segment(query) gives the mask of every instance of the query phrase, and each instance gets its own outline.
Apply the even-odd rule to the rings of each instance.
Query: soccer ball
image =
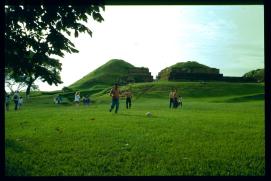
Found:
[[[151,112],[147,112],[145,115],[149,117],[153,116],[152,115],[152,113]]]

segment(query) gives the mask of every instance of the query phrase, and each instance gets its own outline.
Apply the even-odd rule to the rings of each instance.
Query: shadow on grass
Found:
[[[19,142],[23,140],[17,139],[19,140],[7,139],[5,141],[5,149],[11,149],[16,152],[21,153],[24,151],[25,151],[25,147],[22,146]]]
[[[222,99],[214,100],[213,100],[209,102],[218,103],[238,103],[242,102],[257,101],[263,100],[265,99],[265,95],[262,93],[260,94],[258,94],[243,96],[230,98],[221,100]]]
[[[264,100],[265,97],[264,94],[254,94],[256,95],[251,95],[247,96],[237,97],[226,100],[224,101],[229,103],[242,102],[254,101],[259,100]]]
[[[16,159],[13,159],[15,158],[11,156],[10,159],[7,155],[5,158],[5,175],[8,176],[24,176],[29,175],[29,171],[25,168],[23,166],[21,161]],[[19,140],[7,139],[5,141],[5,149],[9,149],[13,150],[13,151],[18,153],[22,153],[27,150],[25,148],[25,147],[20,144],[19,142],[24,140],[17,139]]]
[[[153,116],[153,115],[149,117],[145,115],[138,115],[130,114],[122,113],[118,113],[118,115],[130,117],[134,117],[145,118],[157,118],[157,116]]]

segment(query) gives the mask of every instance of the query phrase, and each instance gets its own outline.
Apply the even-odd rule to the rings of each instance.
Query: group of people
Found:
[[[74,101],[77,106],[79,106],[81,97],[80,98],[80,93],[78,90],[75,94]],[[89,96],[83,96],[82,99],[83,104],[87,106],[91,105],[90,104],[90,100]]]
[[[177,94],[177,90],[176,89],[172,89],[169,95],[170,102],[169,104],[169,108],[176,108],[180,106],[182,107],[182,98],[181,96]]]
[[[119,100],[120,96],[125,96],[126,100],[126,109],[131,109],[132,99],[132,91],[131,93],[130,89],[124,92],[121,92],[118,86],[118,84],[115,84],[113,88],[111,90],[109,94],[112,98],[112,101],[111,106],[109,110],[110,112],[115,108],[113,107],[117,107],[115,109],[115,113],[117,113],[119,108]]]
[[[115,84],[113,88],[111,89],[109,94],[112,98],[112,100],[111,105],[109,111],[111,112],[115,107],[115,113],[117,113],[119,108],[119,99],[121,96],[125,96],[126,100],[126,108],[129,109],[131,108],[132,100],[132,93],[130,89],[124,92],[121,92],[119,88],[118,84]],[[170,102],[169,104],[169,108],[173,108],[182,107],[182,98],[181,96],[177,94],[177,90],[176,89],[172,89],[169,95]],[[23,103],[23,98],[19,96],[19,92],[17,90],[13,96],[13,100],[15,105],[15,110],[16,110],[20,109]],[[80,102],[80,93],[78,90],[75,94],[74,101],[77,106],[79,106]],[[9,93],[8,95],[7,93],[5,100],[5,106],[7,111],[9,111],[10,97]],[[84,105],[90,105],[90,100],[89,96],[82,96],[82,101]],[[54,99],[55,104],[59,104],[62,102],[62,98],[60,94]]]
[[[62,98],[60,94],[54,99],[54,103],[57,104],[61,104],[62,102]]]
[[[23,97],[19,95],[19,92],[17,91],[16,90],[13,96],[14,106],[15,106],[14,109],[15,111],[19,109],[21,109],[23,102]],[[11,97],[8,93],[5,98],[5,103],[6,111],[9,111],[9,106],[11,101]]]
[[[121,92],[119,88],[118,84],[115,84],[113,88],[111,89],[109,94],[112,98],[112,100],[111,105],[109,111],[111,112],[115,107],[115,113],[117,113],[119,108],[119,99],[121,96],[125,96],[126,100],[126,107],[127,109],[131,109],[132,99],[132,93],[130,89],[124,92]],[[169,95],[169,108],[175,108],[182,107],[182,98],[181,96],[177,94],[177,90],[176,89],[172,89]],[[23,98],[19,96],[19,92],[17,91],[13,94],[13,99],[15,107],[14,109],[16,110],[20,109],[23,103]],[[75,94],[74,101],[77,106],[79,106],[80,102],[80,93],[78,90]],[[5,106],[7,111],[9,111],[9,106],[11,99],[9,94],[7,94],[5,100]],[[84,105],[90,105],[90,100],[89,96],[82,96],[82,101]],[[62,98],[60,94],[54,99],[55,104],[59,104],[62,102]]]
[[[115,113],[117,113],[119,108],[119,99],[121,94],[122,94],[117,84],[115,84],[113,88],[112,88],[110,92],[110,96],[112,97],[112,101],[111,106],[109,110],[111,112],[116,106],[115,110]],[[182,107],[182,98],[181,96],[177,94],[177,90],[173,88],[169,95],[170,99],[170,103],[169,107],[175,108]],[[131,104],[132,94],[130,90],[130,89],[124,93],[124,95],[126,98],[126,107],[127,109],[131,108]]]

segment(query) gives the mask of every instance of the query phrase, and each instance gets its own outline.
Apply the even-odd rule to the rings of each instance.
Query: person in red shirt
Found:
[[[111,112],[114,108],[116,105],[115,113],[117,113],[119,108],[119,98],[121,93],[119,88],[118,85],[119,84],[115,84],[113,88],[112,88],[110,92],[110,96],[112,97],[112,102],[111,107],[109,111]]]

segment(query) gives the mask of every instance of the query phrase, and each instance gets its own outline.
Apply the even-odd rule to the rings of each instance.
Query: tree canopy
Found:
[[[78,6],[68,5],[6,5],[5,8],[5,74],[14,79],[20,81],[24,81],[28,84],[29,88],[37,78],[51,85],[53,84],[57,85],[62,82],[60,77],[61,65],[58,59],[52,58],[52,55],[64,57],[64,52],[71,53],[78,53],[78,51],[73,43],[67,38],[70,36],[78,37],[79,33],[84,32],[92,36],[92,31],[84,24],[88,21],[88,17],[92,17],[96,21],[101,22],[104,20],[100,13],[100,9],[104,10],[104,5],[100,4],[91,5]]]

